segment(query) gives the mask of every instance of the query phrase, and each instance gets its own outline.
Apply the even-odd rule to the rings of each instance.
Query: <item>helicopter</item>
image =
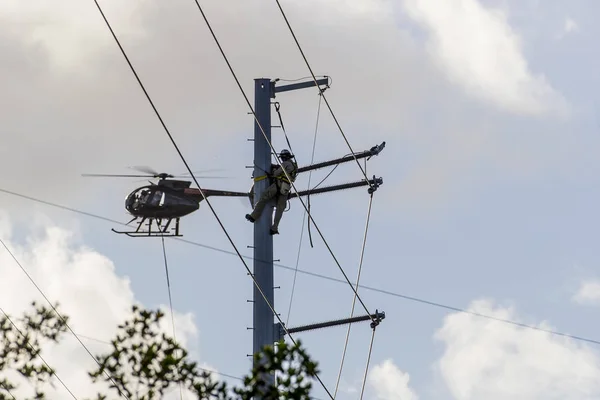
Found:
[[[131,167],[131,168],[148,174],[145,175],[81,174],[87,177],[97,177],[158,178],[158,182],[136,188],[125,197],[125,209],[134,217],[125,226],[139,219],[136,231],[118,231],[112,228],[113,232],[133,237],[148,236],[179,236],[179,224],[180,218],[190,214],[199,209],[201,201],[206,197],[213,196],[236,197],[249,197],[249,193],[209,189],[204,189],[190,188],[191,181],[172,178],[182,178],[190,176],[176,176],[166,173],[159,173],[148,167]],[[222,179],[227,177],[213,176],[197,176],[203,179]],[[145,221],[149,224],[147,230],[141,229]],[[170,230],[168,229],[174,221],[174,227]],[[157,229],[152,231],[154,222]]]

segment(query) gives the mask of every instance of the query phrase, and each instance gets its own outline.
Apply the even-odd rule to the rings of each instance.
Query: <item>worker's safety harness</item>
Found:
[[[291,188],[291,183],[286,174],[282,174],[274,178],[278,180],[278,186],[280,195],[288,196]],[[288,174],[293,182],[296,178],[298,167],[296,162],[292,159],[289,161],[293,164],[293,169]]]
[[[261,176],[254,178],[254,182],[257,182],[267,178],[269,178],[271,184],[276,181],[279,190],[279,194],[284,195],[288,195],[291,187],[291,183],[285,173],[276,177],[272,176],[272,171],[280,166],[277,165],[272,165],[272,169],[271,174]],[[293,167],[292,171],[288,172],[288,174],[293,182],[296,178],[297,174],[298,166],[294,159],[288,160],[292,163]]]

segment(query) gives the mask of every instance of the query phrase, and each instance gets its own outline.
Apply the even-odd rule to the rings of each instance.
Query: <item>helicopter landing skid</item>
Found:
[[[112,231],[119,234],[124,234],[130,237],[180,237],[184,235],[179,234],[179,218],[172,218],[168,218],[164,226],[162,225],[163,219],[148,218],[144,217],[138,224],[136,231],[118,231],[113,228]],[[175,219],[175,226],[169,230],[169,227],[173,219]],[[141,229],[147,219],[147,230]],[[155,222],[157,230],[153,231],[152,226]],[[128,223],[130,223],[136,220],[136,218]]]

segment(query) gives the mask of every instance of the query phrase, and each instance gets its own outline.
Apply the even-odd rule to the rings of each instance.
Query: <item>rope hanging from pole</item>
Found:
[[[290,151],[293,154],[295,154],[293,150],[286,131],[285,128],[281,114],[280,109],[281,107],[279,102],[275,102],[274,104],[278,117],[280,124]]]

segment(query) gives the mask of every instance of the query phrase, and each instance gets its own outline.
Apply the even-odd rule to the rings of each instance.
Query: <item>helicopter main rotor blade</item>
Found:
[[[232,177],[226,176],[202,176],[194,175],[195,178],[200,179],[232,179]],[[189,176],[173,176],[173,178],[180,178],[191,179],[191,176],[187,175]]]
[[[82,176],[87,177],[154,177],[151,175],[126,175],[108,174],[82,174]]]
[[[193,171],[193,173],[194,175],[209,172],[225,171],[225,169],[221,168],[216,168],[214,169],[206,169]],[[190,176],[190,173],[188,172],[183,172],[185,173],[178,174],[178,176]]]
[[[132,166],[127,168],[132,169],[142,172],[144,172],[153,176],[159,175],[159,173],[153,169],[147,166]]]

